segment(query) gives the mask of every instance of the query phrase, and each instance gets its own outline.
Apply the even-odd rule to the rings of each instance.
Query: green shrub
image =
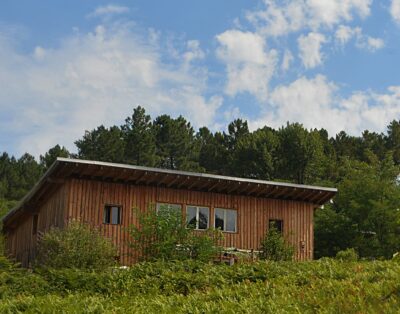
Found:
[[[180,211],[171,209],[166,206],[162,206],[157,210],[152,206],[144,213],[136,209],[136,213],[138,220],[138,225],[131,225],[128,229],[131,239],[129,245],[134,249],[139,251],[143,260],[176,260],[195,259],[204,261],[208,261],[217,254],[220,250],[217,244],[221,237],[221,232],[216,230],[209,230],[202,232],[197,232],[191,227],[186,226]]]
[[[105,238],[94,228],[86,224],[81,223],[77,221],[71,221],[65,229],[60,229],[54,228],[44,235],[38,246],[38,253],[34,265],[55,268],[69,268],[98,269],[105,268],[115,264],[117,252],[110,240]]]
[[[336,259],[340,260],[341,261],[353,262],[358,260],[359,257],[355,249],[353,248],[348,248],[348,249],[340,251],[336,254]]]
[[[263,260],[282,261],[289,261],[293,259],[294,253],[294,247],[287,242],[282,235],[274,226],[269,229],[261,243],[259,258]]]

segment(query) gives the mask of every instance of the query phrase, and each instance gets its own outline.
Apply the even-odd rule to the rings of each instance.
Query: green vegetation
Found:
[[[76,221],[71,221],[68,226],[62,229],[53,228],[44,235],[38,246],[38,253],[35,262],[40,267],[50,267],[55,269],[68,268],[91,269],[103,269],[116,264],[116,260],[117,252],[111,241],[105,238],[99,234],[98,230],[86,224]]]
[[[315,212],[315,257],[334,256],[340,251],[352,247],[360,257],[377,258],[388,258],[400,250],[400,188],[398,176],[400,172],[400,121],[394,120],[388,125],[385,133],[364,132],[359,136],[352,136],[343,131],[335,135],[329,135],[325,129],[307,129],[297,123],[290,123],[277,129],[266,126],[253,131],[249,130],[247,122],[239,119],[232,121],[224,131],[211,132],[206,126],[197,130],[182,116],[174,118],[164,114],[153,119],[141,107],[137,107],[121,126],[100,126],[88,132],[75,142],[78,154],[71,154],[64,148],[58,145],[52,148],[37,161],[27,153],[17,159],[4,152],[0,157],[0,214],[6,213],[32,186],[58,156],[67,156],[112,162],[120,162],[174,169],[196,171],[253,178],[338,187],[339,192],[332,203]]]
[[[269,229],[261,243],[259,258],[262,260],[281,261],[291,261],[294,256],[294,247],[287,242],[279,231],[275,227],[269,228]]]
[[[331,259],[324,259],[312,262],[261,262],[231,266],[206,264],[193,261],[142,263],[127,269],[110,269],[99,272],[70,269],[42,269],[32,272],[17,268],[4,259],[0,257],[0,313],[28,312],[32,313],[233,313],[397,313],[400,306],[400,264],[392,261],[358,262],[342,262]]]
[[[336,259],[343,261],[352,262],[354,262],[358,260],[359,258],[357,252],[353,249],[355,248],[351,248],[341,251],[339,251],[336,255]]]
[[[153,205],[145,213],[135,209],[138,225],[132,224],[128,230],[131,237],[130,246],[140,253],[143,260],[162,260],[166,261],[192,259],[203,261],[210,261],[221,251],[218,246],[218,242],[223,235],[217,230],[208,230],[196,233],[194,229],[190,226],[188,227],[182,218],[182,214],[180,210],[168,208],[168,205],[162,205],[156,210]]]

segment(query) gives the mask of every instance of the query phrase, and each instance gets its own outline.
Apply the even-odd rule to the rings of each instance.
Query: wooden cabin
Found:
[[[3,218],[3,231],[6,237],[6,251],[24,266],[29,266],[35,255],[37,244],[41,236],[52,227],[62,228],[72,219],[78,219],[96,226],[105,237],[109,237],[118,247],[121,264],[128,265],[138,260],[138,254],[130,249],[127,244],[128,236],[125,230],[130,225],[136,223],[134,208],[144,211],[152,205],[168,204],[172,207],[181,209],[184,219],[196,225],[196,229],[202,230],[215,227],[222,229],[224,236],[223,245],[228,248],[234,248],[246,250],[257,250],[269,226],[273,223],[296,248],[296,260],[309,260],[313,258],[313,211],[328,201],[336,194],[337,190],[332,188],[266,181],[199,173],[170,170],[94,161],[58,158],[33,188],[12,211]]]

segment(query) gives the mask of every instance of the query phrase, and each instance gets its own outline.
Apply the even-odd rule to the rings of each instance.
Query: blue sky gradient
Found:
[[[152,116],[164,113],[174,116],[183,115],[197,127],[205,125],[214,130],[223,130],[233,118],[247,119],[252,129],[264,126],[280,127],[288,121],[302,123],[308,128],[325,127],[333,137],[340,129],[357,136],[365,129],[385,133],[387,124],[400,116],[400,0],[376,1],[369,0],[217,1],[186,1],[182,0],[160,1],[51,1],[5,0],[0,3],[0,150],[19,156],[26,151],[38,156],[58,143],[74,151],[73,141],[81,137],[85,131],[100,125],[121,124],[136,105],[143,105]]]

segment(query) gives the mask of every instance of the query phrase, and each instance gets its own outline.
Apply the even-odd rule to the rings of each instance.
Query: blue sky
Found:
[[[26,151],[38,156],[58,143],[74,151],[73,141],[98,125],[122,124],[135,106],[142,105],[153,117],[159,114],[184,115],[197,127],[205,125],[214,130],[223,130],[233,118],[247,119],[252,129],[267,125],[278,128],[288,121],[302,123],[308,128],[326,128],[333,137],[340,129],[357,136],[365,129],[383,133],[391,120],[400,118],[400,0],[377,1],[367,0],[215,1],[155,0],[139,1],[37,1],[3,0],[0,4],[0,151],[7,151],[18,156]]]

